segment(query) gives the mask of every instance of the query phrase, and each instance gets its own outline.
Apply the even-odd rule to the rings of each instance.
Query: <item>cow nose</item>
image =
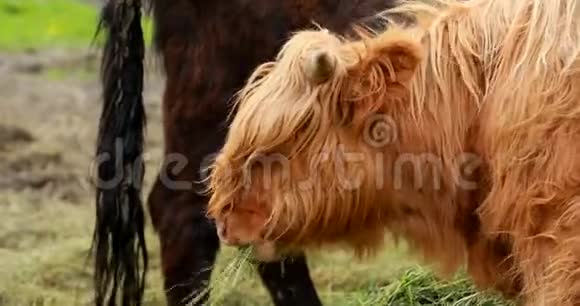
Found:
[[[232,243],[231,242],[230,239],[228,239],[226,226],[222,225],[223,224],[218,224],[217,227],[218,236],[220,240],[224,243],[228,245]]]
[[[239,239],[236,238],[235,235],[228,235],[230,234],[227,229],[227,226],[222,225],[218,224],[217,228],[218,238],[219,238],[221,242],[228,246],[236,246],[241,247],[249,245],[250,244],[242,244]]]

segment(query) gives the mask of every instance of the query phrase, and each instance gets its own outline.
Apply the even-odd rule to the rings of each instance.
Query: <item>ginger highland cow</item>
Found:
[[[359,39],[347,39],[324,30],[298,32],[285,44],[275,61],[260,65],[237,98],[238,113],[234,116],[226,143],[215,162],[210,183],[212,195],[207,214],[216,220],[221,240],[232,245],[252,245],[260,257],[275,258],[299,250],[335,245],[349,246],[360,255],[371,254],[380,247],[386,232],[407,240],[431,262],[439,263],[443,272],[452,272],[465,263],[471,276],[481,288],[493,287],[510,297],[520,297],[525,305],[580,305],[580,61],[580,32],[575,0],[474,0],[467,2],[407,3],[389,12],[413,16],[412,25],[394,25],[381,34],[361,30]]]

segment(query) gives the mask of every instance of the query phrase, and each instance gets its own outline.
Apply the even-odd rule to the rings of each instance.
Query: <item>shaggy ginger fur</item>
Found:
[[[276,61],[260,66],[240,93],[238,109],[226,143],[215,163],[211,181],[212,194],[208,214],[216,220],[223,240],[237,244],[270,245],[291,250],[345,243],[361,254],[377,250],[386,231],[405,238],[431,260],[442,264],[444,271],[451,272],[466,261],[470,274],[481,287],[494,287],[509,296],[520,292],[526,305],[580,305],[580,116],[579,33],[575,0],[474,0],[464,3],[408,3],[393,11],[414,14],[420,22],[412,28],[393,27],[381,34],[361,34],[361,40],[346,40],[324,30],[299,32],[282,49]],[[367,123],[374,118],[390,118],[396,134],[392,141],[379,145],[368,141],[367,130],[377,127]],[[466,156],[476,156],[478,164],[464,169]],[[252,217],[252,230],[243,230],[245,221]],[[355,180],[356,186],[345,184],[345,179]],[[410,160],[411,167],[401,167],[401,163]],[[467,178],[476,185],[464,184]]]

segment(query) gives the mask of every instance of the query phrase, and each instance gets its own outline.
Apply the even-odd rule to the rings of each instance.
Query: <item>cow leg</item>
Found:
[[[499,236],[489,237],[479,233],[477,239],[468,244],[467,268],[469,273],[476,285],[483,289],[494,288],[500,292],[507,298],[511,299],[516,297],[520,294],[522,289],[521,276],[515,272],[513,259],[510,255],[511,251],[511,243],[507,237]]]
[[[161,252],[161,263],[164,280],[164,288],[169,306],[179,306],[188,305],[196,297],[196,303],[190,305],[202,305],[206,303],[208,296],[206,290],[219,247],[219,241],[214,224],[206,218],[204,209],[208,200],[190,191],[169,190],[158,179],[149,198],[149,209],[153,225],[159,236]]]
[[[310,276],[305,256],[301,255],[292,257],[279,262],[263,263],[258,264],[257,268],[260,276],[264,284],[268,290],[276,306],[293,306],[297,305],[306,306],[315,306],[322,305]]]
[[[492,228],[494,232],[502,231],[511,237],[512,245],[512,255],[517,273],[521,276],[522,286],[522,299],[523,305],[530,306],[575,306],[580,305],[580,214],[578,209],[580,205],[580,198],[572,192],[564,188],[553,189],[539,189],[533,197],[520,196],[521,202],[510,205],[501,202],[505,207],[509,207],[509,216],[514,218],[502,223],[510,227]],[[501,207],[486,207],[486,220],[502,220],[493,213],[502,212]],[[563,186],[559,182],[549,186]],[[497,202],[490,201],[491,205]]]
[[[580,222],[573,226],[556,229],[546,233],[525,238],[518,242],[516,253],[519,259],[525,287],[524,292],[525,305],[530,306],[556,305],[561,306],[575,306],[580,305]]]

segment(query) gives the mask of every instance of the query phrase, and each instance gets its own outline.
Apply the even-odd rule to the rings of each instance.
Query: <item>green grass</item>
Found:
[[[0,225],[0,274],[0,304],[8,306],[31,305],[55,306],[60,305],[86,305],[91,299],[91,268],[85,264],[94,212],[85,205],[78,206],[48,199],[37,205],[31,205],[22,194],[4,194],[0,199],[0,204],[8,212],[0,219],[8,221]],[[309,255],[311,274],[324,305],[341,306],[409,306],[422,305],[445,306],[511,306],[493,294],[476,291],[470,281],[462,274],[447,282],[439,280],[426,268],[419,266],[412,260],[404,247],[390,246],[371,259],[357,262],[348,252],[335,251]],[[247,306],[264,306],[272,304],[255,271],[247,261],[247,254],[225,246],[219,257],[211,284],[212,296],[210,305]],[[148,276],[148,286],[144,301],[145,306],[164,305],[157,239],[150,229],[147,236],[151,258],[151,270]]]
[[[373,306],[377,305],[402,306],[428,305],[437,306],[515,306],[512,302],[507,302],[493,292],[478,291],[462,270],[453,279],[446,281],[440,279],[430,270],[413,262],[409,257],[408,251],[401,247],[388,246],[378,257],[367,261],[357,262],[346,252],[326,253],[322,256],[310,256],[311,273],[324,305],[349,306]],[[256,280],[258,276],[248,263],[248,252],[228,250],[218,263],[217,270],[212,279],[210,305],[248,305],[257,306],[268,305],[264,301],[267,294]]]
[[[396,280],[388,286],[379,289],[372,302],[365,305],[439,305],[443,306],[448,305],[461,306],[459,305],[485,306],[514,305],[503,300],[497,295],[490,292],[477,291],[464,272],[459,273],[452,281],[440,281],[432,272],[421,267],[415,267],[406,271]]]
[[[37,49],[57,47],[80,48],[88,48],[95,34],[99,16],[99,8],[76,0],[0,0],[0,50],[9,51],[19,51],[29,49]],[[151,25],[150,21],[144,21],[145,30],[147,38],[151,37]]]

